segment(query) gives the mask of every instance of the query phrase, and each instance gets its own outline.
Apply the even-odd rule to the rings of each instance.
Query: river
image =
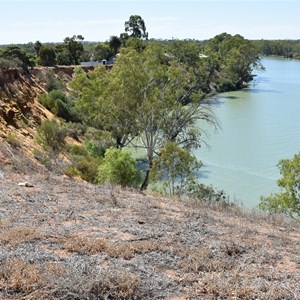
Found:
[[[261,195],[267,196],[271,193],[279,190],[275,182],[280,176],[277,164],[280,159],[292,158],[294,154],[300,151],[300,61],[271,58],[263,58],[262,63],[267,70],[256,72],[257,76],[248,88],[241,91],[222,93],[216,98],[216,104],[212,105],[213,111],[221,124],[221,128],[216,132],[211,128],[207,128],[208,138],[206,138],[209,147],[204,146],[195,152],[196,156],[204,163],[198,179],[205,184],[212,185],[216,188],[224,190],[231,198],[249,208],[257,206]]]

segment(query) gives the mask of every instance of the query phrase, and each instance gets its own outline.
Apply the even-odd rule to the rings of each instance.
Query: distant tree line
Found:
[[[254,43],[257,47],[261,55],[265,55],[268,56],[272,55],[281,56],[287,58],[289,58],[300,59],[300,40],[255,40]]]

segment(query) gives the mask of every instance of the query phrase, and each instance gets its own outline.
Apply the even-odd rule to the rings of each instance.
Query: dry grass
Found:
[[[39,234],[38,234],[37,230],[21,226],[17,226],[17,227],[6,229],[0,229],[0,244],[10,247],[16,246],[22,242],[31,241],[39,238]]]
[[[0,299],[121,299],[261,299],[300,300],[300,225],[280,216],[267,216],[256,211],[248,212],[239,208],[211,205],[197,201],[182,202],[149,195],[143,195],[129,191],[116,190],[112,193],[117,202],[112,200],[110,189],[81,182],[46,172],[29,164],[27,172],[23,172],[24,166],[16,169],[6,161],[11,160],[1,153],[0,168],[1,173],[0,190]],[[31,188],[17,186],[19,181],[29,181],[35,186]]]
[[[96,239],[83,237],[73,236],[69,236],[63,245],[64,249],[65,249],[71,252],[78,252],[76,253],[91,255],[103,252],[107,249],[107,244],[105,240],[103,239]]]

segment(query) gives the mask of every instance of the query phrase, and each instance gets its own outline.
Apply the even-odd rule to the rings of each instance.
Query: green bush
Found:
[[[180,195],[185,194],[191,182],[195,182],[197,174],[202,164],[186,149],[179,147],[176,143],[172,142],[168,142],[165,146],[160,152],[158,156],[154,161],[153,165],[151,169],[151,179],[154,181],[158,181],[162,183],[162,187],[164,192],[170,195]]]
[[[71,155],[76,156],[88,156],[89,154],[87,150],[84,146],[80,145],[72,145],[70,146],[69,147],[69,151],[68,151]]]
[[[101,162],[101,159],[90,156],[85,156],[87,157],[80,157],[77,161],[75,165],[76,169],[79,171],[80,175],[81,178],[86,181],[94,183],[97,181],[98,169],[99,166]]]
[[[136,161],[135,160],[130,153],[123,150],[111,148],[106,151],[103,161],[98,170],[98,175],[97,179],[99,183],[103,183],[103,184],[107,183],[115,185],[120,185],[123,187],[129,186],[133,187],[137,187],[140,181],[141,177],[136,165]]]
[[[47,92],[50,92],[54,90],[65,90],[66,86],[65,82],[56,77],[54,73],[52,72],[47,72],[45,78],[46,84],[46,88]]]
[[[65,143],[64,139],[66,135],[64,130],[57,121],[53,120],[46,120],[42,122],[40,126],[37,130],[36,141],[45,151],[50,152],[54,152],[56,153],[62,150],[65,144]]]
[[[74,102],[61,91],[59,90],[53,90],[47,94],[43,94],[39,96],[39,99],[43,105],[44,106],[48,109],[55,115],[64,119],[68,121],[77,121],[78,119],[78,114],[74,106]]]
[[[64,173],[70,177],[79,176],[84,180],[90,182],[95,183],[98,173],[98,168],[102,161],[102,157],[98,156],[94,156],[90,155],[88,151],[84,145],[71,145],[68,150],[72,164],[72,165],[65,168]]]
[[[112,138],[110,133],[106,131],[100,130],[90,127],[86,130],[85,137],[85,141],[84,143],[86,148],[90,155],[95,156],[93,157],[100,156],[104,156],[104,154],[106,150],[114,145],[114,142]]]
[[[293,218],[300,220],[300,152],[294,156],[293,159],[287,159],[281,160],[278,164],[282,177],[277,181],[277,185],[280,187],[280,191],[278,193],[272,194],[268,197],[261,197],[261,201],[259,205],[260,208],[266,211],[285,214]]]

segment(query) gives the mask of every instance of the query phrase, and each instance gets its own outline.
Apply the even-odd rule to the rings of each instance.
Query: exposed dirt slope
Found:
[[[33,134],[33,129],[40,123],[41,119],[46,117],[47,113],[43,107],[37,102],[37,96],[42,93],[46,92],[42,84],[34,74],[23,74],[19,69],[14,69],[1,73],[0,74],[0,116],[0,136],[5,137],[10,132],[15,129],[19,129],[17,131],[25,136]]]

